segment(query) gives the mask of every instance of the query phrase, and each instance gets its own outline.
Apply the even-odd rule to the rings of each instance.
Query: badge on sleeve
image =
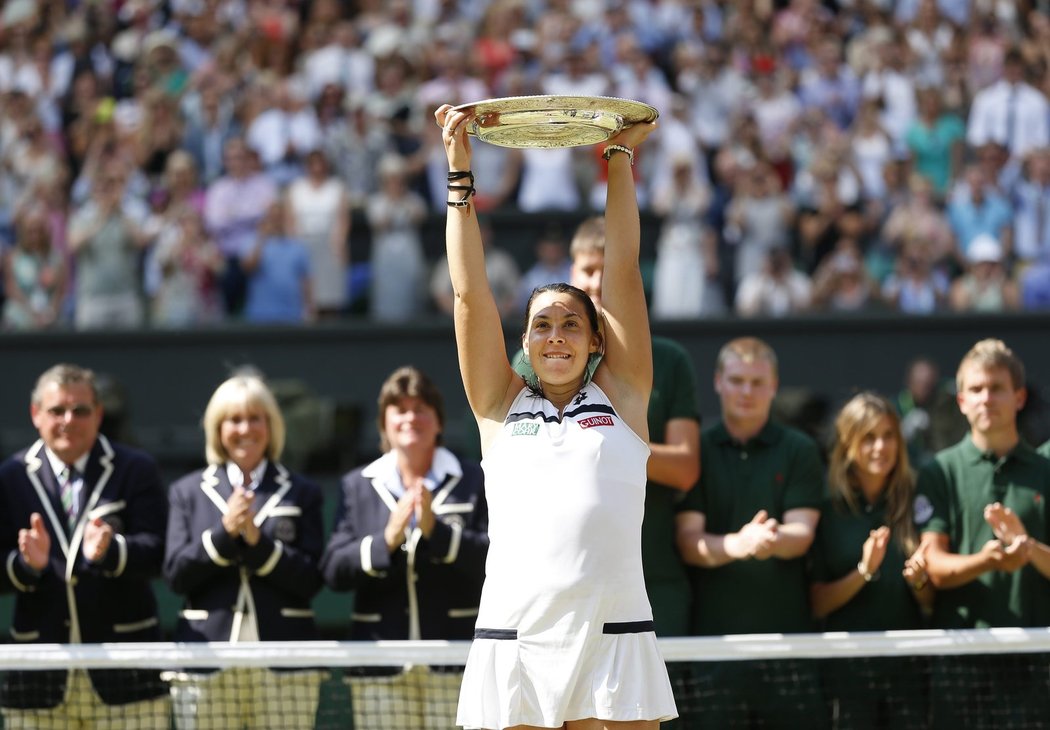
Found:
[[[914,523],[918,526],[924,525],[932,518],[934,511],[933,505],[926,496],[920,494],[914,498],[913,513]]]

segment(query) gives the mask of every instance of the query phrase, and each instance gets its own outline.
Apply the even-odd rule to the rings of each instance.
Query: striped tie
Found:
[[[79,476],[76,470],[67,465],[62,471],[60,475],[60,499],[66,515],[68,525],[72,530],[76,520],[76,514],[74,498],[74,483]]]

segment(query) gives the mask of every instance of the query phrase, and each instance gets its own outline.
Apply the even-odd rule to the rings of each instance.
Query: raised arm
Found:
[[[655,123],[632,125],[607,142],[609,175],[605,218],[606,224],[605,264],[602,285],[602,306],[606,320],[604,365],[614,403],[637,433],[648,440],[645,414],[652,385],[651,337],[639,263],[640,241],[640,224],[632,168],[633,155],[615,149],[622,146],[633,152],[655,128]]]
[[[471,200],[466,206],[449,207],[446,226],[446,244],[448,263],[454,294],[453,310],[460,368],[467,399],[482,431],[483,445],[485,441],[485,424],[502,423],[518,380],[509,363],[500,316],[487,278],[480,229]],[[436,121],[443,127],[442,136],[449,162],[450,178],[471,170],[471,146],[466,130],[470,115],[442,104],[435,112]],[[464,190],[450,190],[448,200],[457,201],[469,197]],[[450,180],[450,185],[472,185],[470,176]]]

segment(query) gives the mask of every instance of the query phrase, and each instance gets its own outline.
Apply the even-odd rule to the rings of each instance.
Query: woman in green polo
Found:
[[[830,456],[828,479],[830,495],[824,502],[812,551],[811,603],[813,612],[826,631],[883,631],[921,628],[932,606],[933,596],[913,519],[914,483],[896,411],[887,400],[870,392],[854,396],[841,410],[836,420],[836,439]],[[824,679],[835,726],[855,728],[905,728],[926,726],[926,714],[922,686],[926,671],[920,666],[902,666],[901,661],[915,663],[915,659],[870,659],[830,665]]]

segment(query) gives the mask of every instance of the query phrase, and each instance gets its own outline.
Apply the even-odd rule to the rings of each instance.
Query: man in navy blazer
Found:
[[[0,590],[17,594],[11,634],[16,643],[86,643],[158,641],[161,637],[156,602],[149,581],[159,574],[163,557],[167,502],[158,468],[149,455],[112,443],[98,432],[103,414],[92,371],[61,363],[41,374],[32,393],[30,413],[41,439],[0,464]],[[2,701],[5,727],[105,725],[160,729],[169,727],[169,705],[166,688],[156,670],[89,670],[10,672],[4,676]]]

